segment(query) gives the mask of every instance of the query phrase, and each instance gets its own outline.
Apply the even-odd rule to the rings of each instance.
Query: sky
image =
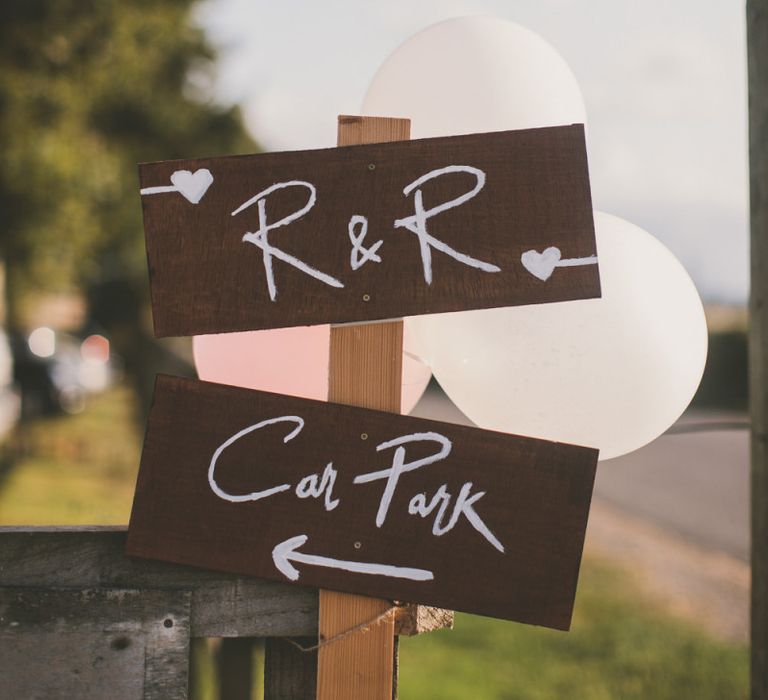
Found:
[[[265,150],[295,150],[336,145],[336,115],[359,113],[368,86],[380,64],[406,39],[432,24],[453,17],[483,14],[514,21],[540,34],[564,57],[578,80],[586,103],[590,173],[595,208],[625,218],[661,239],[683,263],[706,302],[744,303],[748,292],[748,198],[745,28],[743,3],[735,0],[580,0],[272,0],[204,0],[196,15],[220,55],[215,71],[202,86],[220,102],[241,104],[249,130]]]

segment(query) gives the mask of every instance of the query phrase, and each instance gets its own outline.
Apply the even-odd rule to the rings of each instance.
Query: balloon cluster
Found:
[[[602,291],[600,299],[423,316],[406,319],[402,410],[409,413],[423,393],[432,372],[453,402],[476,424],[489,429],[598,447],[603,460],[640,448],[666,430],[689,404],[701,379],[707,350],[707,329],[702,305],[691,279],[673,255],[653,236],[617,217],[595,211],[596,238]],[[373,79],[362,110],[367,115],[410,117],[412,138],[540,127],[586,122],[585,105],[575,77],[561,56],[538,35],[516,24],[487,16],[450,20],[428,28],[405,42],[387,59]],[[194,339],[195,360],[201,379],[318,399],[327,397],[329,326],[199,336]]]
[[[602,290],[601,299],[415,317],[406,320],[408,351],[426,362],[449,397],[475,424],[491,429],[600,448],[600,459],[609,459],[641,447],[665,431],[686,409],[701,379],[707,352],[707,330],[702,304],[691,279],[676,258],[653,236],[617,217],[595,211],[596,238]],[[488,17],[454,19],[430,27],[405,42],[385,61],[373,80],[364,103],[364,114],[411,117],[413,138],[585,123],[585,106],[575,77],[561,56],[538,35],[514,23]]]

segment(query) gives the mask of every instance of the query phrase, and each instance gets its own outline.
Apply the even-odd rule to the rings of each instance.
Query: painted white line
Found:
[[[586,257],[566,259],[562,259],[557,263],[556,267],[566,267],[581,266],[588,265],[597,264],[598,260],[596,255]]]
[[[547,281],[553,273],[555,268],[560,267],[575,267],[580,266],[593,265],[598,263],[597,255],[578,258],[562,259],[560,249],[553,246],[547,248],[541,253],[535,250],[529,250],[524,252],[521,256],[521,262],[527,271],[542,281]]]
[[[208,169],[199,169],[193,173],[187,170],[174,171],[170,178],[172,185],[145,187],[140,190],[140,195],[149,195],[173,192],[178,192],[190,202],[194,204],[199,203],[212,183],[214,178]]]
[[[148,187],[140,189],[140,195],[147,195],[178,191],[176,187],[172,185],[168,186],[164,186]]]

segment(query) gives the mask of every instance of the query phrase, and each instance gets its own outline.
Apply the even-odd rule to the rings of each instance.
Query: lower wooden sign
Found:
[[[127,554],[392,599],[405,600],[562,629],[569,629],[597,460],[598,450],[369,410],[160,375],[148,424],[128,536]]]

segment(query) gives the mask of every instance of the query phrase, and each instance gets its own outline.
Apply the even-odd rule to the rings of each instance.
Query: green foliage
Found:
[[[469,615],[457,615],[455,629],[400,641],[401,697],[423,700],[548,700],[555,697],[573,700],[684,700],[736,700],[748,698],[748,650],[717,641],[686,624],[662,614],[644,602],[626,575],[588,557],[582,569],[572,630],[566,633]]]
[[[7,261],[11,312],[28,292],[69,290],[118,277],[146,277],[136,163],[146,161],[254,151],[255,146],[244,132],[238,110],[208,104],[197,89],[211,69],[212,52],[189,16],[194,0],[3,0],[0,7],[0,205],[1,216],[0,257]]]

